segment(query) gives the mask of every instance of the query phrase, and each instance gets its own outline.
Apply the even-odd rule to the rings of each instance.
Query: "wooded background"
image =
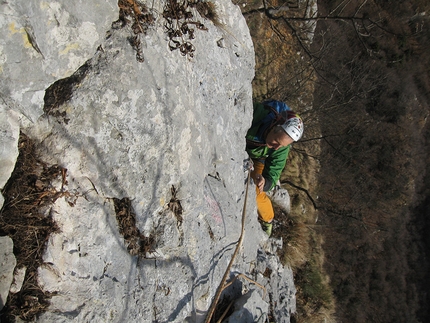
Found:
[[[430,61],[430,29],[428,12],[430,5],[426,0],[391,1],[373,0],[327,0],[318,2],[318,12],[312,15],[308,2],[282,1],[238,1],[249,24],[256,52],[257,68],[254,83],[254,99],[259,101],[269,98],[283,100],[299,112],[305,120],[306,131],[304,139],[295,145],[289,166],[300,171],[290,171],[289,179],[308,193],[313,202],[300,205],[314,215],[306,218],[306,225],[321,236],[325,271],[330,279],[330,287],[335,299],[336,312],[333,318],[338,322],[429,322],[429,291],[430,210],[429,143]],[[303,194],[290,187],[294,205],[295,195]]]

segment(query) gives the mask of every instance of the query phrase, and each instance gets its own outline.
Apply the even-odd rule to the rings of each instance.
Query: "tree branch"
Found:
[[[318,208],[314,200],[308,191],[308,190],[305,189],[299,186],[298,186],[291,182],[287,180],[283,180],[282,182],[281,180],[281,184],[287,184],[293,187],[306,193],[306,194],[311,201],[313,205],[315,210],[319,209]]]

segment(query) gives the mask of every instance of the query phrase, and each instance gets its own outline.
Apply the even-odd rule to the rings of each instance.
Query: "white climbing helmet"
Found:
[[[291,117],[283,124],[281,126],[284,130],[294,141],[298,141],[302,136],[303,135],[304,127],[302,120],[298,115],[295,115]]]

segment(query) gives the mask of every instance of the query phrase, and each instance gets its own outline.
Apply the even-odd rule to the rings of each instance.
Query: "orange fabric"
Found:
[[[274,216],[274,212],[273,207],[271,201],[264,191],[260,191],[256,186],[256,197],[257,209],[259,217],[262,220],[269,223],[273,220]],[[253,160],[254,164],[254,169],[251,173],[251,177],[255,182],[255,176],[262,173],[264,169],[264,164],[259,161]]]

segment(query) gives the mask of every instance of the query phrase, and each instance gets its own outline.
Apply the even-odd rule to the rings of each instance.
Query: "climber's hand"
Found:
[[[255,181],[254,181],[256,186],[257,186],[260,191],[261,192],[262,192],[265,184],[265,180],[263,176],[261,174],[257,174],[255,177]]]

